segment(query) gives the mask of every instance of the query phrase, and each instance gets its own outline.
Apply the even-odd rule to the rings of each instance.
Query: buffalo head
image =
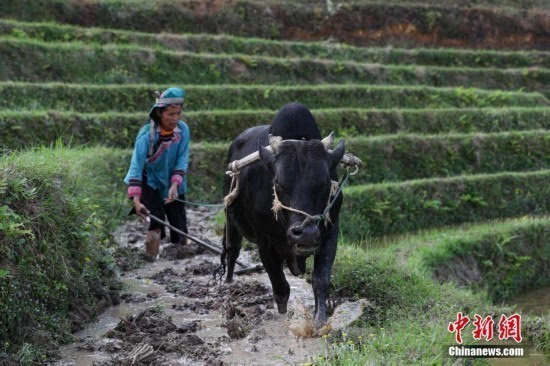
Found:
[[[298,256],[308,256],[314,253],[320,247],[322,233],[320,227],[323,223],[310,218],[322,214],[327,207],[331,198],[331,190],[333,186],[331,176],[345,153],[345,143],[342,139],[333,151],[329,150],[333,137],[332,132],[328,137],[322,140],[284,140],[270,135],[269,140],[272,151],[263,146],[259,145],[259,157],[271,173],[274,192],[274,199],[279,201],[277,216],[279,221],[284,225],[291,250]]]

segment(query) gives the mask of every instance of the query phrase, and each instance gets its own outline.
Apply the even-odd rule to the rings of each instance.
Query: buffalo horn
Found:
[[[334,139],[334,132],[331,132],[328,136],[323,139],[322,142],[326,150],[328,151],[331,147],[333,143]]]

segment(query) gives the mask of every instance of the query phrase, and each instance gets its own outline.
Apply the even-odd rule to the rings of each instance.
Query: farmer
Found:
[[[128,197],[133,200],[134,207],[132,211],[146,221],[150,222],[146,237],[146,256],[153,260],[157,258],[159,252],[160,240],[165,237],[164,225],[148,218],[149,213],[163,220],[167,217],[169,223],[184,232],[188,233],[185,205],[181,200],[185,200],[186,184],[186,175],[188,166],[190,135],[188,126],[180,119],[185,91],[179,88],[171,87],[160,94],[156,92],[157,98],[149,113],[150,119],[148,123],[142,127],[137,136],[130,167],[124,181],[128,186]],[[172,243],[187,244],[187,238],[171,230],[170,237]]]

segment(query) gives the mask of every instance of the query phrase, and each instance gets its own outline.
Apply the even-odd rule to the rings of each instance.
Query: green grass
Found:
[[[507,171],[520,171],[546,169],[550,167],[550,134],[545,131],[532,131],[523,133],[511,132],[484,134],[418,135],[399,135],[370,138],[358,137],[347,140],[346,149],[363,160],[364,165],[352,179],[353,184],[369,183],[387,181],[399,181],[424,178],[452,176],[464,174],[495,173]]]
[[[526,107],[549,106],[550,102],[542,95],[538,93],[491,91],[458,87],[396,86],[353,84],[296,85],[289,86],[275,85],[248,85],[242,84],[202,85],[177,83],[187,91],[184,110],[194,112],[219,109],[226,110],[268,109],[275,110],[287,103],[297,101],[312,109],[343,108],[356,108],[421,109],[503,107]],[[4,96],[0,101],[0,108],[17,110],[42,109],[52,109],[64,111],[74,110],[80,112],[97,112],[118,111],[127,113],[138,112],[146,113],[152,104],[155,89],[161,91],[173,85],[128,84],[118,85],[70,84],[60,83],[32,83],[7,81],[0,83],[0,92]]]
[[[546,242],[550,220],[546,217],[502,221],[453,229],[435,230],[396,240],[390,247],[368,250],[343,242],[339,246],[331,280],[335,294],[367,299],[371,304],[362,318],[353,326],[333,334],[326,340],[328,348],[322,357],[311,360],[318,365],[415,364],[429,365],[444,364],[443,347],[455,343],[453,334],[447,331],[447,324],[455,319],[459,311],[473,318],[473,314],[492,315],[497,320],[501,313],[509,315],[518,310],[511,307],[491,304],[492,294],[486,291],[489,284],[501,289],[512,283],[522,283],[528,286],[542,286],[541,277],[532,275],[532,267],[544,265],[548,260],[548,246]],[[453,283],[438,283],[435,278],[430,256],[433,252],[454,255],[462,250],[467,250],[468,255],[474,255],[480,262],[492,259],[501,266],[494,266],[486,269],[486,282],[478,284],[476,294],[466,287],[459,288]],[[525,344],[535,345],[536,349],[548,355],[550,351],[550,329],[548,319],[523,315],[522,330]],[[471,332],[462,332],[466,345],[480,345],[485,342],[472,340]],[[519,255],[525,257],[518,268],[513,261]],[[503,252],[498,250],[499,245],[506,247]],[[500,277],[510,281],[493,281]],[[437,266],[443,262],[434,262]]]
[[[485,174],[447,178],[436,178],[394,183],[384,183],[350,187],[344,190],[345,197],[341,214],[345,219],[341,220],[341,231],[347,240],[355,241],[367,238],[414,231],[434,227],[501,218],[546,214],[550,211],[550,189],[548,183],[550,171],[544,170],[538,172]]]
[[[506,302],[526,289],[548,286],[550,276],[546,265],[550,248],[546,240],[550,226],[550,217],[546,216],[535,217],[531,216],[524,216],[516,219],[496,220],[481,224],[472,223],[436,229],[430,229],[415,235],[406,234],[381,241],[375,240],[366,244],[367,248],[376,248],[389,256],[393,256],[402,264],[429,273],[431,277],[439,282],[452,282],[464,288],[469,288],[487,293],[494,303]]]
[[[358,82],[379,84],[482,87],[488,89],[546,91],[550,82],[550,70],[541,68],[531,69],[468,68],[446,67],[400,66],[331,61],[318,61],[303,59],[283,59],[261,56],[209,54],[163,51],[133,46],[90,46],[79,43],[44,42],[32,40],[22,40],[10,37],[0,37],[0,51],[4,56],[0,61],[0,80],[37,81],[54,81],[107,84],[114,83],[194,83],[199,84],[232,83],[260,84],[273,83],[287,84],[302,83],[354,83]]]
[[[453,176],[463,174],[496,173],[502,171],[526,171],[550,168],[549,137],[548,131],[536,131],[489,133],[485,134],[411,135],[401,134],[376,137],[346,137],[347,151],[361,158],[364,163],[357,175],[351,178],[350,185],[387,181],[399,181],[424,178]],[[29,123],[27,128],[20,130],[0,129],[6,131],[4,135],[0,134],[2,141],[10,141],[13,147],[25,145],[38,138],[50,135],[52,142],[62,134],[67,143],[119,145],[123,141],[126,148],[132,147],[136,135],[120,127],[115,117],[109,129],[101,128],[102,124],[91,124],[90,128],[60,126],[56,127],[47,123],[40,126]],[[213,142],[192,143],[189,176],[190,196],[195,200],[204,200],[212,202],[221,201],[221,190],[223,183],[229,142]],[[399,212],[391,214],[391,219],[399,221],[396,216]],[[375,204],[385,205],[387,197]],[[391,195],[392,188],[382,196]],[[90,139],[91,134],[97,135],[96,139]],[[362,228],[353,234],[360,235]],[[399,199],[404,199],[403,195],[398,195]],[[375,212],[377,208],[368,206]],[[12,125],[21,127],[21,123]],[[376,205],[371,201],[368,205]],[[363,193],[357,193],[361,198]],[[428,211],[435,209],[428,207]],[[363,225],[370,225],[364,221]],[[40,142],[47,143],[46,139]]]
[[[0,228],[2,239],[0,247],[0,333],[2,337],[0,353],[17,353],[45,357],[44,350],[37,349],[32,340],[37,329],[48,333],[53,342],[67,341],[67,336],[79,326],[71,324],[71,318],[79,318],[78,314],[86,314],[90,317],[112,302],[110,296],[120,288],[114,278],[115,264],[109,248],[112,241],[112,232],[125,214],[122,203],[124,199],[121,187],[122,173],[120,161],[126,156],[124,152],[102,148],[80,149],[57,147],[52,149],[39,148],[19,153],[6,153],[0,157]],[[110,293],[106,299],[101,291]]]
[[[256,38],[244,38],[227,35],[151,33],[135,32],[113,29],[82,27],[52,23],[34,23],[0,19],[0,33],[23,39],[34,39],[50,42],[83,42],[88,44],[107,45],[111,44],[126,45],[136,45],[174,51],[183,51],[203,53],[241,54],[287,58],[310,58],[390,64],[411,64],[433,66],[454,66],[515,68],[520,67],[550,67],[550,53],[533,51],[513,52],[482,50],[436,49],[364,48],[345,45],[316,42],[303,42],[279,41]]]
[[[405,268],[392,257],[376,252],[368,251],[349,245],[341,245],[338,249],[331,282],[339,294],[351,295],[356,298],[365,298],[373,305],[355,325],[333,335],[326,340],[329,345],[324,357],[314,359],[315,363],[321,365],[361,365],[382,364],[387,365],[416,364],[435,365],[443,363],[443,346],[453,344],[453,335],[447,331],[446,325],[456,317],[456,313],[465,309],[474,309],[478,312],[487,313],[490,308],[483,295],[476,295],[466,290],[457,290],[454,286],[436,284],[427,274]]]
[[[426,134],[467,133],[502,131],[548,129],[550,121],[550,109],[546,108],[536,109],[485,109],[415,110],[361,110],[357,109],[313,110],[312,111],[324,136],[333,131],[340,137],[372,136],[410,133]],[[138,130],[147,122],[147,115],[143,113],[104,113],[94,114],[52,111],[0,111],[0,146],[14,148],[40,143],[48,144],[58,138],[78,144],[98,144],[126,148],[133,147]],[[275,115],[276,111],[205,111],[203,112],[186,112],[182,118],[190,127],[193,141],[229,142],[246,129],[256,125],[269,124]],[[417,137],[417,146],[422,149],[421,143],[422,137]]]
[[[530,288],[540,288],[550,285],[550,269],[548,265],[550,258],[550,245],[547,240],[550,236],[550,218],[518,220],[512,224],[501,223],[468,235],[456,235],[447,234],[445,239],[428,246],[422,246],[417,254],[438,280],[443,281],[453,281],[461,285],[486,291],[495,303],[507,300],[516,295]]]

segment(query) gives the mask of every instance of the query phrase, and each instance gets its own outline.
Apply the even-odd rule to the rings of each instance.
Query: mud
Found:
[[[192,258],[194,255],[202,254],[206,251],[201,247],[194,243],[189,243],[188,245],[184,246],[177,244],[171,244],[165,247],[163,251],[160,255],[161,258],[166,259],[171,261],[180,260],[188,258]]]
[[[200,360],[215,364],[222,364],[216,357],[220,354],[215,350],[216,344],[208,344],[194,333],[201,329],[200,321],[191,321],[179,326],[174,323],[171,317],[165,314],[161,308],[154,307],[143,310],[136,316],[130,315],[120,321],[115,328],[107,332],[104,337],[112,339],[118,339],[122,343],[115,343],[111,353],[115,353],[113,358],[102,363],[106,365],[130,363],[134,362],[146,364],[165,364],[169,359],[185,357],[190,357],[195,360]],[[134,354],[130,361],[129,354]],[[142,348],[143,352],[135,352]]]
[[[95,323],[91,323],[83,330],[75,334],[76,342],[61,349],[62,359],[55,365],[188,365],[257,364],[259,359],[264,364],[297,364],[308,361],[324,352],[324,342],[319,338],[306,339],[295,336],[291,330],[302,312],[312,313],[314,304],[312,287],[302,278],[297,278],[286,272],[291,289],[288,314],[279,315],[273,301],[270,280],[265,272],[237,276],[233,284],[225,284],[214,280],[212,275],[219,263],[219,257],[190,242],[187,246],[169,244],[166,239],[162,242],[160,259],[152,263],[145,261],[141,255],[144,247],[144,225],[137,220],[125,224],[116,234],[120,247],[117,251],[117,261],[121,269],[120,276],[125,285],[119,300],[120,304],[108,308]],[[215,213],[206,209],[188,209],[189,233],[218,245],[221,239],[212,219]],[[240,260],[252,266],[258,263],[256,251],[242,251]]]

